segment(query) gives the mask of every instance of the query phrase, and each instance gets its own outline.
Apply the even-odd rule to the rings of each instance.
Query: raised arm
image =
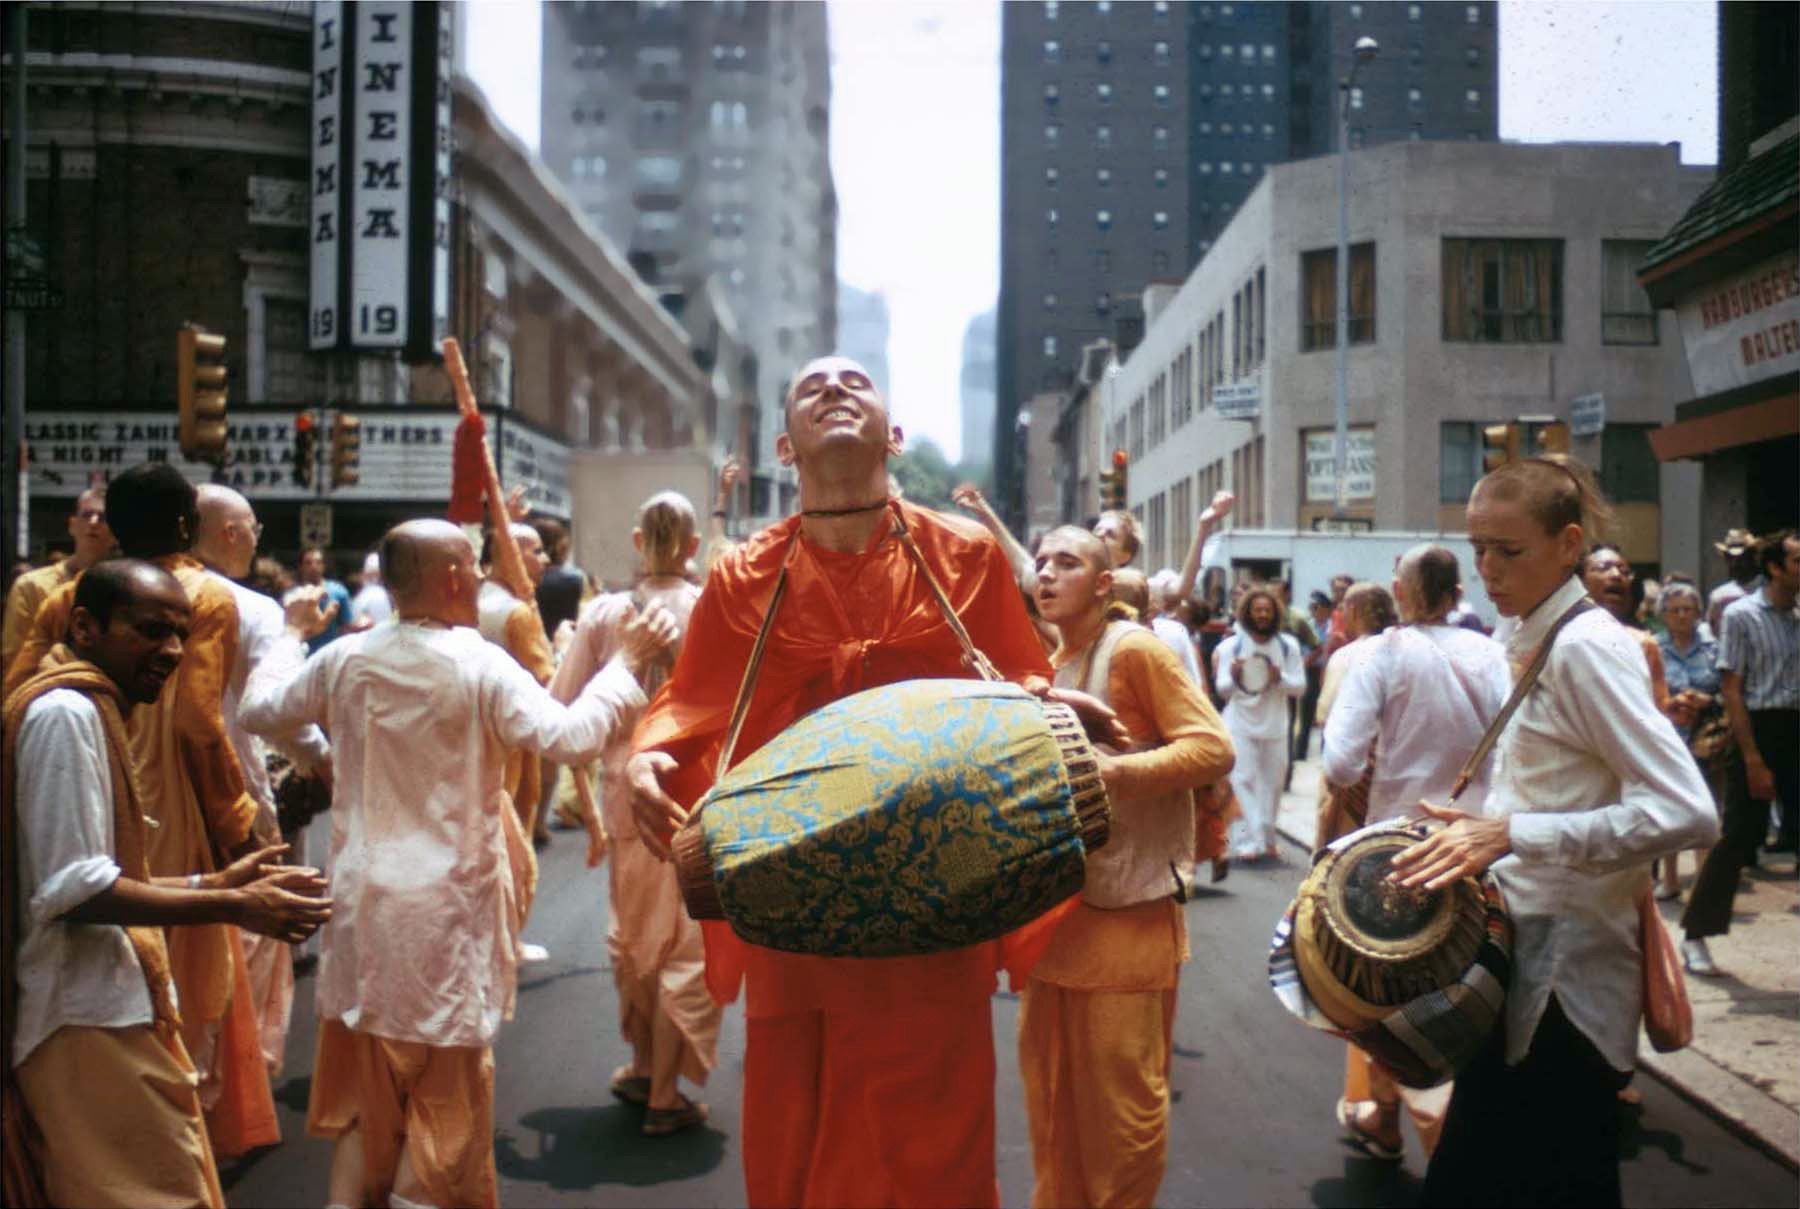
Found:
[[[1197,519],[1194,537],[1190,545],[1176,591],[1177,599],[1186,600],[1190,598],[1198,578],[1205,543],[1234,506],[1235,496],[1229,491],[1219,491]]]
[[[1032,556],[1008,529],[977,486],[972,483],[963,483],[952,492],[952,501],[972,513],[976,518],[998,541],[1015,580],[1024,591],[1037,580]]]

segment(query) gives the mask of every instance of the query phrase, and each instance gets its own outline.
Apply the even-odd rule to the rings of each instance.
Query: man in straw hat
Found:
[[[900,453],[903,437],[865,368],[836,355],[803,366],[787,394],[777,456],[798,471],[800,512],[752,537],[714,564],[671,677],[640,725],[627,775],[644,844],[666,858],[670,836],[713,780],[739,685],[781,568],[787,566],[787,585],[736,754],[746,757],[804,714],[858,691],[914,678],[968,676],[961,647],[895,530],[902,521],[976,645],[1008,679],[1049,692],[1050,671],[1003,551],[979,525],[890,498],[887,459]],[[742,943],[724,923],[704,922],[708,986],[722,1003],[747,991],[743,1146],[748,1202],[759,1205],[995,1205],[994,1042],[989,1002],[1002,966],[1018,987],[1070,902],[1000,941],[922,956],[862,960],[794,955]]]
[[[1725,608],[1753,592],[1760,586],[1756,536],[1746,529],[1734,528],[1728,531],[1723,541],[1714,544],[1714,548],[1726,561],[1729,578],[1713,590],[1708,598],[1706,620],[1714,636],[1718,636]]]

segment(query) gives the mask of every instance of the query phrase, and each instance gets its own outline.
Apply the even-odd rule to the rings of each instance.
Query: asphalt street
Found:
[[[1302,871],[1299,853],[1292,851],[1283,865],[1236,869],[1222,887],[1187,907],[1194,961],[1184,969],[1175,1043],[1171,1147],[1160,1203],[1169,1206],[1395,1206],[1416,1204],[1424,1165],[1415,1141],[1403,1165],[1372,1162],[1341,1143],[1332,1113],[1342,1082],[1343,1047],[1286,1016],[1268,989],[1264,972],[1269,936]],[[504,1206],[727,1206],[744,1204],[739,1121],[743,1043],[741,1010],[727,1010],[718,1066],[703,1094],[712,1111],[709,1128],[650,1140],[639,1134],[640,1110],[616,1103],[606,1090],[610,1070],[625,1060],[604,940],[607,914],[604,871],[583,868],[584,841],[566,832],[543,854],[541,891],[526,937],[549,948],[551,960],[523,971],[517,1019],[504,1027],[497,1046],[496,1153]],[[1624,1192],[1628,1206],[1794,1206],[1797,1177],[1653,1079],[1639,1074],[1644,1104],[1624,1111]],[[228,1166],[222,1174],[230,1205],[318,1207],[325,1199],[330,1146],[303,1133],[316,1027],[309,976],[300,980],[285,1071],[275,1084],[285,1143]],[[1005,993],[993,1000],[999,1081],[998,1172],[1005,1205],[1029,1204],[1031,1161],[1015,1055],[1017,1000]]]

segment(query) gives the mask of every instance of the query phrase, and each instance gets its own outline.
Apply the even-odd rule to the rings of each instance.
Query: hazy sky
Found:
[[[992,305],[998,292],[999,156],[999,8],[976,0],[832,0],[832,164],[840,201],[839,276],[853,284],[887,294],[893,319],[890,352],[893,404],[912,437],[930,436],[954,459],[960,454],[958,394],[962,331],[969,318]],[[1714,4],[1682,1],[1519,3],[1501,0],[1499,25],[1500,127],[1502,138],[1523,141],[1680,141],[1685,163],[1713,163],[1716,158],[1716,18]],[[541,19],[538,0],[471,0],[468,24],[468,68],[503,120],[532,147],[538,146]]]

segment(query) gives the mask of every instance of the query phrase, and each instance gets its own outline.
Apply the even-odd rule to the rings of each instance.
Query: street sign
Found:
[[[1311,528],[1314,532],[1347,534],[1373,532],[1374,526],[1373,520],[1368,518],[1332,517],[1313,517]]]
[[[1213,402],[1216,413],[1221,420],[1255,420],[1260,413],[1261,387],[1259,382],[1239,382],[1216,387],[1213,394]]]
[[[333,522],[333,511],[330,503],[310,503],[299,506],[299,528],[300,548],[305,549],[314,547],[328,548],[332,545]]]
[[[1603,431],[1606,423],[1606,411],[1604,395],[1600,392],[1576,397],[1571,401],[1569,417],[1570,435],[1581,437],[1597,435]]]
[[[5,310],[48,310],[61,309],[64,305],[64,291],[41,280],[14,279],[5,282]]]

